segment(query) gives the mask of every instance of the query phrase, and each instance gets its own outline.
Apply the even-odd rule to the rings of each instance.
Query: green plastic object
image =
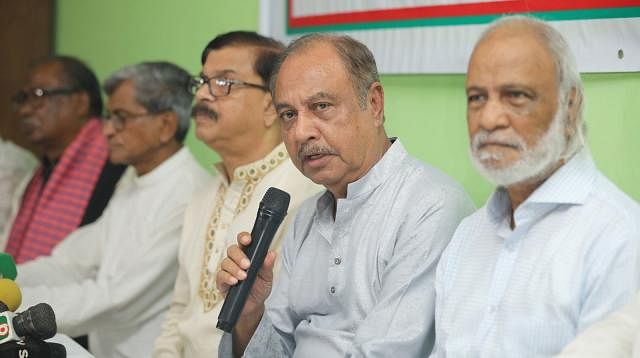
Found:
[[[0,252],[0,279],[3,278],[14,280],[17,276],[17,271],[15,262],[12,256],[8,253]]]

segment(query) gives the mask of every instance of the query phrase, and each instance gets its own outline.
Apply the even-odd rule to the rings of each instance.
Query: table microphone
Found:
[[[0,313],[7,311],[15,312],[21,304],[22,297],[21,292],[19,288],[15,282],[9,279],[3,278],[0,281]]]
[[[67,355],[66,349],[63,345],[56,343],[52,343],[27,337],[23,340],[13,341],[2,344],[0,344],[0,358],[65,358]]]
[[[15,280],[17,276],[17,270],[15,262],[11,255],[0,251],[0,279],[4,278],[5,279]]]
[[[249,293],[257,276],[259,270],[263,263],[269,248],[278,228],[286,215],[290,200],[290,195],[282,190],[270,186],[260,203],[255,222],[251,234],[251,243],[243,250],[250,261],[250,266],[247,271],[247,278],[229,289],[229,290],[218,318],[217,327],[227,332],[231,332],[236,323],[243,308]]]

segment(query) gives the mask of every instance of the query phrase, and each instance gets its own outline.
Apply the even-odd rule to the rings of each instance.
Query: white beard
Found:
[[[567,148],[567,140],[565,136],[566,108],[560,104],[558,109],[547,131],[537,142],[533,147],[529,148],[524,140],[517,135],[507,137],[482,130],[473,136],[470,151],[470,156],[473,164],[482,176],[496,185],[505,187],[538,179],[542,179],[556,164],[562,158]],[[496,168],[489,163],[493,161],[499,161],[504,158],[502,154],[483,150],[479,147],[488,140],[509,145],[517,149],[520,153],[520,158],[506,168]]]

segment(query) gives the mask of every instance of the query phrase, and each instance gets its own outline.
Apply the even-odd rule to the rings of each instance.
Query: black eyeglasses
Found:
[[[40,107],[43,103],[45,98],[48,97],[58,95],[68,95],[73,93],[78,92],[78,89],[72,88],[58,88],[54,89],[32,88],[28,88],[30,89],[21,90],[12,96],[12,102],[17,106],[21,106],[27,104],[27,103],[34,107]]]
[[[146,113],[130,113],[124,110],[117,109],[112,112],[106,112],[102,117],[102,123],[110,122],[116,131],[120,131],[124,129],[126,125],[130,120],[146,116],[152,116],[158,113],[144,112]]]
[[[240,80],[236,80],[223,78],[208,78],[202,75],[191,78],[189,82],[189,91],[195,95],[198,90],[205,84],[207,83],[210,94],[214,97],[221,97],[229,95],[232,85],[236,85],[257,88],[268,92],[268,87],[262,85],[245,82]]]

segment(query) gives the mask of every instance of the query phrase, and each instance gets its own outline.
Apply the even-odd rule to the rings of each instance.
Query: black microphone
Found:
[[[23,337],[30,337],[43,340],[51,338],[57,333],[57,327],[55,318],[55,314],[51,306],[45,303],[39,303],[23,312],[15,315],[13,319],[13,325],[16,335]]]
[[[24,340],[14,341],[0,344],[0,358],[66,358],[67,354],[66,349],[63,345],[56,343],[51,343],[36,339],[26,338]]]
[[[49,304],[41,303],[29,308],[25,311],[17,314],[10,311],[5,311],[0,314],[0,344],[19,340],[26,337],[43,340],[53,337],[56,333],[57,329],[54,312]]]
[[[270,186],[260,203],[255,223],[251,232],[251,242],[249,246],[245,247],[244,251],[250,262],[250,266],[247,272],[247,278],[236,285],[230,288],[218,318],[217,327],[218,328],[230,333],[235,325],[244,306],[245,302],[257,276],[257,274],[264,261],[270,245],[278,228],[286,215],[290,200],[290,195],[282,190]]]

